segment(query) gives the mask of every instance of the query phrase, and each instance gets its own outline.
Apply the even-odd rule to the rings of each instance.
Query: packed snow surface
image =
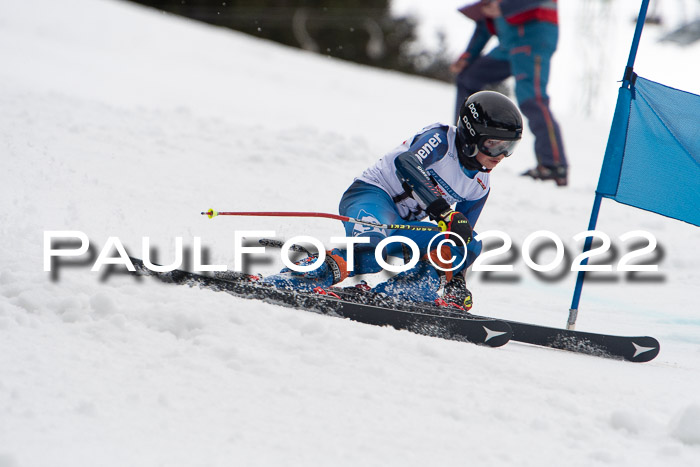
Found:
[[[634,364],[512,343],[498,349],[442,340],[237,298],[211,291],[172,286],[92,267],[103,247],[119,240],[133,256],[141,256],[145,236],[164,264],[173,260],[178,236],[189,250],[199,236],[212,264],[233,265],[235,230],[274,230],[278,239],[310,234],[324,242],[343,233],[340,223],[323,219],[205,218],[202,210],[275,210],[335,212],[343,190],[366,167],[428,123],[452,120],[454,90],[450,85],[337,61],[123,2],[104,0],[26,0],[4,3],[0,20],[0,200],[0,467],[61,466],[260,466],[457,465],[700,466],[700,252],[698,227],[604,200],[597,228],[610,236],[616,251],[600,260],[615,265],[632,247],[618,238],[627,231],[644,230],[656,236],[658,248],[641,259],[660,265],[658,273],[609,273],[585,284],[578,322],[578,330],[657,337],[662,353],[649,364]],[[590,9],[560,1],[562,36],[552,72],[552,106],[562,126],[572,168],[569,188],[525,180],[517,174],[535,164],[529,132],[516,155],[494,170],[491,195],[476,230],[502,230],[514,240],[511,252],[500,258],[515,265],[510,274],[470,273],[468,280],[479,314],[562,327],[566,322],[575,276],[565,270],[582,247],[572,236],[586,229],[620,79],[631,41],[636,2],[582,2]],[[698,47],[682,48],[657,42],[661,29],[646,28],[635,69],[642,76],[698,94]],[[525,265],[520,252],[526,237],[544,229],[563,239],[567,254],[561,268],[539,275]],[[90,252],[49,272],[43,271],[45,231],[81,231],[90,239]],[[277,251],[256,259],[254,268],[268,274],[280,267]],[[648,181],[674,186],[660,150],[659,170]],[[444,21],[463,25],[467,39],[469,23],[450,8]],[[545,248],[537,261],[547,264],[554,250]],[[593,20],[582,24],[579,15],[588,13]]]

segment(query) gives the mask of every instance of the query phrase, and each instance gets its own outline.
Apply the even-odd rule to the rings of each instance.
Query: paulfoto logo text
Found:
[[[657,240],[651,233],[639,230],[628,232],[618,237],[623,243],[634,238],[642,239],[615,264],[587,264],[590,258],[603,255],[611,249],[612,241],[608,235],[600,231],[586,231],[573,236],[573,240],[580,242],[590,237],[599,241],[596,247],[575,257],[571,262],[570,271],[627,272],[658,272],[658,264],[632,264],[633,260],[652,255],[652,259],[660,259],[660,254],[656,254]],[[537,272],[548,272],[560,268],[568,254],[560,237],[551,231],[541,230],[528,235],[523,242],[520,255],[527,267]],[[279,249],[280,260],[287,268],[300,273],[312,272],[322,265],[326,257],[326,246],[317,238],[310,236],[295,236],[283,243]],[[87,256],[91,241],[83,231],[44,231],[43,270],[49,272],[59,264],[60,258],[77,258]],[[397,273],[413,268],[421,257],[421,249],[410,237],[394,235],[381,240],[374,248],[374,258],[383,269]],[[471,241],[477,243],[490,238],[502,244],[483,252],[478,256],[471,266],[473,272],[510,272],[514,270],[514,265],[493,260],[499,256],[504,256],[512,262],[513,241],[507,233],[495,230],[478,233]],[[444,252],[456,248],[463,250],[473,246],[453,232],[437,232],[431,240],[426,251],[436,251],[439,265],[430,254],[426,257],[436,269],[443,271],[453,271],[463,265],[467,255],[458,255],[459,261],[452,257],[445,257]],[[135,268],[121,240],[115,236],[109,236],[91,266],[91,271],[98,272],[106,265],[121,265],[133,272]],[[263,255],[269,252],[264,246],[250,246],[244,244],[244,239],[276,237],[275,231],[233,231],[233,271],[243,271],[244,255]],[[149,237],[141,237],[141,259],[146,267],[155,272],[170,272],[183,266],[183,237],[174,237],[174,260],[168,265],[153,264],[150,256],[151,242]],[[192,240],[192,252],[191,271],[196,272],[222,272],[230,269],[225,264],[203,264],[202,238],[195,236]],[[370,244],[370,237],[330,237],[330,243],[337,247],[347,249],[347,269],[353,273],[355,264],[354,245]],[[410,249],[411,256],[409,261],[399,265],[386,262],[386,247],[393,243],[401,243]],[[318,261],[298,263],[290,259],[290,252],[299,244],[310,244],[317,250]],[[554,257],[548,262],[543,264],[537,261],[543,246],[554,248]]]

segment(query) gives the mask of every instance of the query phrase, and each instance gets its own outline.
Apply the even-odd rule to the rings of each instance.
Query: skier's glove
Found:
[[[442,220],[442,214],[452,210],[450,206],[445,199],[441,197],[437,197],[436,199],[427,206],[426,211],[432,220],[437,221]]]
[[[444,198],[440,197],[431,203],[426,209],[431,219],[437,221],[439,226],[443,232],[448,230],[459,235],[464,241],[468,245],[472,238],[472,229],[466,217],[461,213],[453,211],[450,206]]]
[[[450,231],[460,236],[464,240],[465,244],[469,244],[472,239],[472,229],[467,218],[461,213],[450,210],[441,214],[439,219],[438,224],[442,231]]]

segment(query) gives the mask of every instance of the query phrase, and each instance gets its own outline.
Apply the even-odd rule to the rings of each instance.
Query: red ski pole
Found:
[[[315,217],[332,219],[364,225],[376,228],[380,228],[394,230],[435,231],[443,231],[439,226],[425,226],[394,224],[382,224],[365,221],[345,216],[328,213],[310,212],[219,212],[211,209],[206,212],[201,212],[202,215],[207,215],[210,219],[217,216],[227,215],[228,216],[249,216],[272,217]]]

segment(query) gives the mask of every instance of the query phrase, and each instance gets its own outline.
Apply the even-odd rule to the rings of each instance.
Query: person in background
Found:
[[[510,76],[514,76],[516,98],[521,111],[528,121],[530,129],[535,138],[536,167],[521,174],[539,180],[552,180],[559,186],[566,186],[568,182],[568,165],[559,126],[550,109],[547,88],[551,58],[556,49],[558,33],[557,0],[483,0],[463,7],[459,11],[476,22],[476,28],[465,51],[451,66],[452,72],[456,74],[457,96],[457,110],[466,97],[485,88],[488,84],[502,81]],[[486,55],[481,54],[491,36],[497,36],[498,45]]]

